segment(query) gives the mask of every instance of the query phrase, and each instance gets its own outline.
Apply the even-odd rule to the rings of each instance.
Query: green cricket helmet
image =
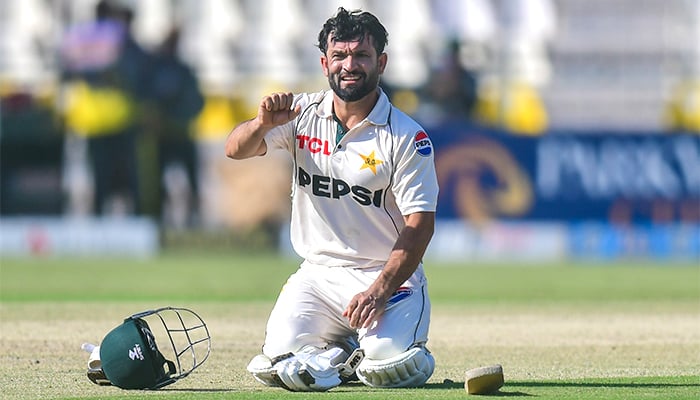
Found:
[[[111,331],[104,337],[99,349],[102,371],[109,383],[123,389],[159,389],[187,376],[208,358],[211,347],[211,339],[206,325],[199,315],[188,309],[168,307],[136,313],[125,319],[122,324]],[[161,349],[156,342],[156,336],[161,341]],[[154,329],[146,321],[151,319]]]

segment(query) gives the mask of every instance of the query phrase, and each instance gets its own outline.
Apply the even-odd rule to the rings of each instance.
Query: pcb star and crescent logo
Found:
[[[385,161],[383,161],[375,158],[375,151],[373,151],[368,155],[359,154],[362,158],[364,162],[360,169],[361,170],[369,168],[375,176],[377,173],[377,167]]]

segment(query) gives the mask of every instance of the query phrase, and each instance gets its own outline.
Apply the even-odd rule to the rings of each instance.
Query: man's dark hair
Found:
[[[348,41],[363,40],[367,34],[371,37],[373,46],[376,50],[378,55],[383,53],[384,49],[388,42],[387,38],[388,34],[386,30],[379,20],[371,13],[358,10],[349,11],[340,6],[335,16],[327,20],[319,34],[318,39],[318,47],[324,55],[327,51],[329,35],[335,41]]]

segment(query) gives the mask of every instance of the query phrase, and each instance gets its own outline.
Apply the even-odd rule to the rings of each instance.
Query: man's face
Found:
[[[332,34],[328,40],[328,48],[325,55],[320,58],[324,74],[328,79],[330,87],[339,98],[347,102],[358,101],[377,88],[379,81],[379,77],[384,71],[387,58],[386,54],[377,55],[376,49],[372,45],[370,36],[366,35],[359,40],[343,42],[333,40]]]

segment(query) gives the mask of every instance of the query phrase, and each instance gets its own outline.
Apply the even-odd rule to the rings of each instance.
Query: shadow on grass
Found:
[[[215,388],[162,388],[157,390],[160,392],[191,392],[212,393],[227,393],[240,392],[242,391],[237,389]]]
[[[700,388],[700,381],[697,383],[673,383],[651,382],[572,382],[550,381],[507,381],[501,389],[495,392],[477,396],[478,397],[537,397],[537,395],[518,390],[510,390],[515,389],[559,388],[573,387],[582,388],[623,388],[632,389],[639,388],[643,389],[656,388],[660,389],[671,388]],[[464,390],[464,382],[457,381],[457,382],[447,379],[441,383],[428,383],[420,389],[437,390]],[[238,389],[210,388],[165,388],[160,391],[173,392],[196,392],[227,393],[242,392]],[[350,382],[342,385],[341,388],[351,389],[359,389],[363,392],[381,392],[388,389],[372,389],[359,382]],[[280,389],[279,396],[289,392]]]
[[[465,382],[456,382],[446,379],[443,383],[429,383],[421,388],[428,389],[459,389],[464,390]],[[500,390],[492,393],[486,394],[481,396],[504,397],[529,397],[534,395],[523,392],[518,391]]]
[[[495,397],[531,397],[537,395],[527,393],[526,389],[575,387],[582,388],[601,388],[654,389],[683,388],[700,388],[700,381],[697,383],[675,383],[653,382],[573,382],[551,381],[507,381],[499,391],[485,395]],[[464,389],[464,382],[456,382],[449,380],[445,380],[444,382],[427,384],[422,388],[429,389]]]
[[[644,382],[581,382],[535,381],[510,381],[505,384],[511,386],[534,387],[570,387],[593,388],[659,388],[659,389],[676,387],[681,388],[685,387],[690,388],[700,388],[700,381],[697,383],[666,383]]]

